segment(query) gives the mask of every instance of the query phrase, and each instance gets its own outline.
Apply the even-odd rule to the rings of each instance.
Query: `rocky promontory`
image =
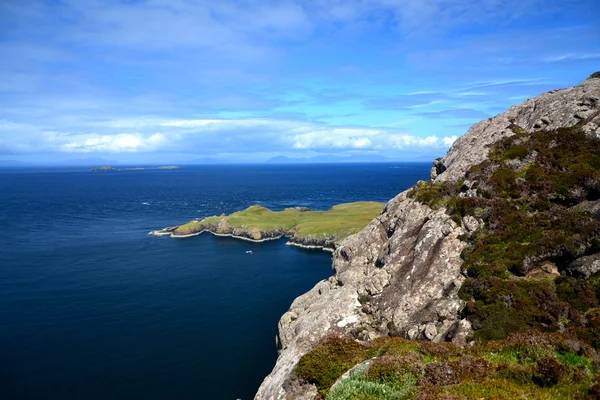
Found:
[[[358,232],[366,226],[372,218],[380,214],[383,207],[383,203],[371,202],[357,202],[337,205],[326,211],[312,211],[305,207],[295,207],[276,212],[260,206],[256,205],[230,215],[214,216],[192,221],[182,225],[170,227],[150,232],[150,234],[158,236],[170,236],[176,238],[185,238],[199,235],[204,232],[208,232],[218,236],[228,236],[238,239],[253,241],[257,242],[288,237],[288,245],[309,248],[317,248],[332,252],[340,242],[347,237]]]
[[[331,386],[338,380],[333,398],[362,398],[367,393],[380,393],[382,398],[456,399],[487,398],[599,398],[600,378],[593,364],[600,362],[597,351],[600,347],[600,213],[600,78],[595,74],[576,87],[548,92],[509,109],[503,114],[478,123],[454,143],[446,156],[435,161],[429,182],[421,182],[391,200],[380,215],[358,233],[343,240],[333,254],[333,275],[296,299],[278,323],[279,360],[258,391],[256,399],[308,399],[329,397]]]

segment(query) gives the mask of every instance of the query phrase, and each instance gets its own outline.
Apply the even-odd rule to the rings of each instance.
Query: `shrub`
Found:
[[[311,352],[303,356],[300,360],[295,371],[298,377],[316,385],[321,394],[325,394],[334,382],[343,374],[355,365],[369,358],[374,353],[370,349],[360,344],[354,340],[345,338],[327,337]]]

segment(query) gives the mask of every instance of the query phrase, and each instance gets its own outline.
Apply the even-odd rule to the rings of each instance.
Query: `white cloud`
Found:
[[[367,151],[419,149],[447,149],[457,136],[434,136],[422,137],[406,134],[394,129],[334,126],[321,125],[302,121],[274,119],[155,119],[141,118],[109,121],[82,125],[70,132],[14,123],[6,120],[0,122],[0,131],[11,131],[10,135],[3,134],[4,146],[15,152],[120,153],[158,153],[168,151],[195,154],[203,154],[207,152],[222,153],[284,152],[302,150],[325,151],[339,151],[346,150]]]
[[[164,122],[159,125],[169,127],[202,127],[211,124],[217,124],[223,121],[220,120],[213,119],[211,120],[186,120],[170,121]]]
[[[163,134],[157,133],[147,136],[139,134],[132,134],[124,133],[115,135],[85,135],[77,136],[73,138],[67,137],[68,142],[60,145],[59,149],[66,152],[103,152],[118,153],[122,152],[155,151],[161,150],[168,141]]]
[[[407,134],[400,134],[393,130],[383,129],[343,128],[324,128],[317,130],[313,130],[300,134],[294,136],[293,144],[294,148],[301,149],[398,149],[421,148],[441,149],[449,147],[456,139],[456,136],[442,137],[435,136],[423,137],[414,136]]]
[[[457,136],[440,137],[436,136],[420,137],[403,134],[401,135],[391,135],[389,138],[389,142],[393,147],[398,149],[417,148],[448,148],[457,138]]]
[[[353,145],[352,147],[357,148],[367,148],[371,146],[372,144],[371,140],[367,138],[363,137],[362,137],[354,140]]]

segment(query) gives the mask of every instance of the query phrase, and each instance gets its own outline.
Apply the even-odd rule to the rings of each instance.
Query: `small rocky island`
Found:
[[[230,215],[213,216],[189,222],[183,225],[170,227],[150,232],[150,234],[158,236],[169,236],[179,238],[191,237],[206,232],[221,236],[229,236],[239,239],[254,241],[261,241],[277,239],[285,236],[289,238],[288,244],[308,248],[319,248],[330,251],[334,250],[339,242],[347,237],[360,231],[374,218],[381,214],[385,204],[376,202],[356,202],[337,205],[326,211],[314,211],[304,207],[287,208],[282,211],[272,211],[264,207],[256,205]]]
[[[164,166],[152,167],[131,167],[119,169],[108,165],[105,166],[97,167],[91,169],[91,172],[108,172],[131,171],[140,171],[152,169],[169,170],[173,170],[181,168],[175,165]]]
[[[119,171],[119,170],[111,166],[105,165],[107,166],[103,166],[94,168],[91,169],[91,172],[115,172]]]

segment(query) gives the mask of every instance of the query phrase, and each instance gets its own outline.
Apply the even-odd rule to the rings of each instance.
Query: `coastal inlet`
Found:
[[[191,221],[183,225],[168,227],[163,229],[151,231],[150,235],[183,238],[199,235],[204,232],[208,232],[218,236],[228,236],[238,239],[258,242],[278,239],[285,236],[289,238],[288,245],[310,248],[318,248],[328,251],[333,251],[340,242],[347,237],[360,231],[371,221],[383,212],[384,204],[377,202],[355,202],[337,205],[326,211],[311,210],[305,207],[299,207],[287,208],[282,211],[272,211],[262,206],[254,205],[244,210],[227,215],[213,216],[198,220]]]

